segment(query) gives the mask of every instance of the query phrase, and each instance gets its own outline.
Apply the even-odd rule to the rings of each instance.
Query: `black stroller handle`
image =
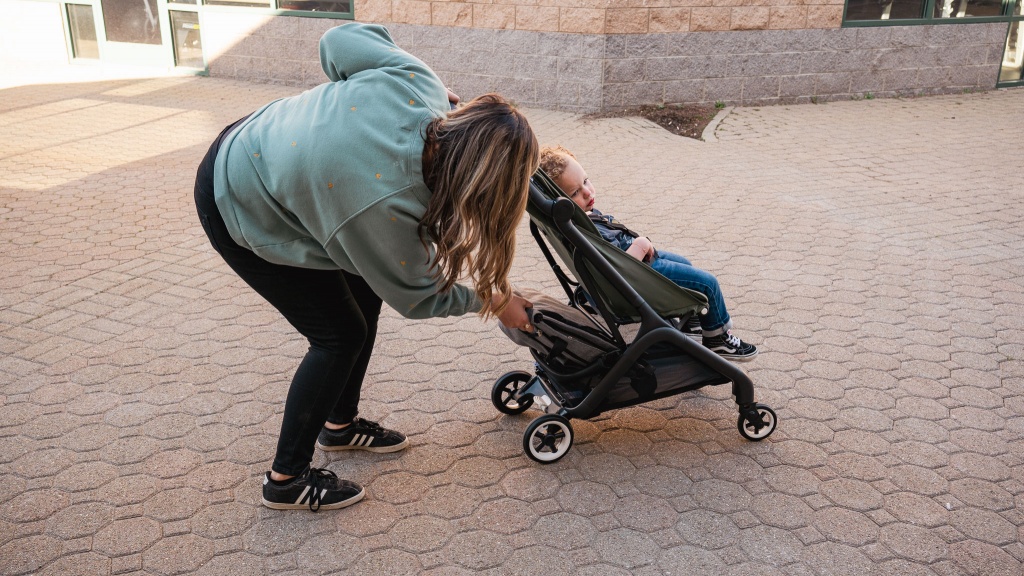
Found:
[[[550,216],[554,221],[558,222],[571,220],[575,207],[574,203],[568,198],[562,197],[552,200],[546,196],[531,177],[529,191],[529,202],[542,212]]]
[[[553,212],[556,201],[548,199],[531,177],[529,188],[529,202],[540,211],[554,218]],[[561,201],[563,198],[559,198]]]

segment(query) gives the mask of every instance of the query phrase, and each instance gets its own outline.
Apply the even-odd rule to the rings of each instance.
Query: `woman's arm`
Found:
[[[351,219],[335,233],[324,246],[334,261],[340,264],[348,262],[382,300],[401,315],[408,318],[423,318],[456,316],[480,310],[481,304],[472,289],[457,283],[445,292],[439,292],[439,284],[430,267],[434,252],[425,248],[419,236],[417,214],[404,210],[402,204],[382,202]]]

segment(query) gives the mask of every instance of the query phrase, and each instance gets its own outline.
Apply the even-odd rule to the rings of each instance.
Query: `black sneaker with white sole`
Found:
[[[682,332],[685,335],[695,340],[701,340],[703,332],[700,322],[699,317],[695,315],[692,315],[684,321],[679,318],[674,318],[670,320],[671,325]]]
[[[702,338],[702,345],[729,360],[746,361],[755,357],[758,352],[755,346],[744,342],[729,331],[725,333],[717,336]]]
[[[358,484],[351,481],[339,479],[335,473],[329,470],[307,467],[305,471],[286,484],[280,485],[271,481],[269,471],[264,475],[262,504],[270,508],[280,510],[294,510],[308,508],[312,511],[337,509],[349,506],[363,499],[366,491]]]
[[[379,453],[395,452],[404,449],[409,443],[407,438],[399,432],[387,429],[375,422],[360,418],[356,418],[350,425],[340,430],[331,430],[325,427],[321,431],[317,440],[316,446],[324,451],[361,450]]]
[[[688,319],[681,327],[680,330],[687,336],[695,340],[700,340],[702,337],[703,331],[701,326],[699,317],[692,315]]]

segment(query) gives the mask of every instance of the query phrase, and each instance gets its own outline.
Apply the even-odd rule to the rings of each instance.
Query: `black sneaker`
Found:
[[[272,509],[283,510],[294,510],[308,507],[312,511],[337,509],[349,506],[361,500],[365,495],[365,491],[358,483],[340,479],[330,470],[307,467],[305,471],[284,485],[277,485],[270,481],[270,472],[264,476],[262,504]]]
[[[405,448],[409,444],[407,438],[398,432],[384,428],[377,423],[357,417],[349,426],[340,430],[331,430],[325,427],[320,431],[316,446],[325,451],[356,450],[364,450],[379,453],[394,452]]]
[[[730,330],[725,333],[717,336],[702,338],[702,345],[723,357],[730,360],[745,361],[754,358],[758,353],[755,346],[744,342],[732,334]]]
[[[695,315],[691,315],[688,319],[679,329],[687,336],[695,340],[701,339],[703,333],[699,317]]]

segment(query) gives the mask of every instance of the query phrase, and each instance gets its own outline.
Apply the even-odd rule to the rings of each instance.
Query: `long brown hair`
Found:
[[[447,117],[433,120],[426,129],[425,138],[430,162],[425,168],[425,180],[432,193],[427,210],[420,223],[420,235],[436,243],[437,254],[432,268],[444,291],[450,289],[464,272],[474,282],[476,294],[483,306],[481,313],[485,318],[501,313],[508,305],[512,292],[508,276],[515,252],[515,229],[526,208],[530,176],[536,171],[539,160],[539,143],[525,117],[500,95],[486,94],[451,112]],[[498,303],[492,306],[492,296],[501,295]]]

